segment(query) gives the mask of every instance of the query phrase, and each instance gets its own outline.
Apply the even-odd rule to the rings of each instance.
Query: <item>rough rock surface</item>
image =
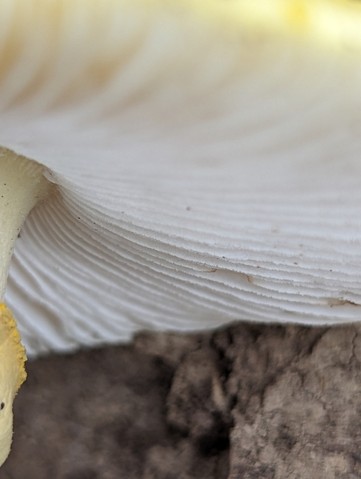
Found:
[[[360,327],[317,329],[293,327],[253,326],[242,324],[208,334],[188,335],[162,334],[144,334],[137,337],[132,345],[80,352],[74,355],[49,357],[30,362],[28,366],[29,378],[15,401],[15,436],[11,456],[1,471],[1,478],[74,479],[297,479],[301,478],[350,479],[361,478],[361,340]]]

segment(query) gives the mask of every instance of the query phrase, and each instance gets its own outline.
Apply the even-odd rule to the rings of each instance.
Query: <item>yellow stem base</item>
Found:
[[[5,304],[1,302],[0,307],[0,466],[4,463],[10,451],[13,433],[13,402],[15,395],[26,378],[26,372],[25,368],[26,356],[25,349],[22,344],[15,320],[12,314]]]

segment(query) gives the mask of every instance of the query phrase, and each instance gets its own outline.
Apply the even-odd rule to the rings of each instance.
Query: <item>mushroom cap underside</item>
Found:
[[[6,300],[14,311],[30,354],[129,339],[135,331],[146,328],[192,330],[214,327],[231,321],[292,322],[316,325],[358,321],[361,302],[361,160],[361,94],[361,12],[355,1],[273,1],[273,18],[241,2],[205,2],[55,1],[4,1],[0,8],[0,145],[45,165],[48,180],[56,185],[56,192],[32,211],[17,242],[9,276]],[[331,22],[337,11],[340,27]]]

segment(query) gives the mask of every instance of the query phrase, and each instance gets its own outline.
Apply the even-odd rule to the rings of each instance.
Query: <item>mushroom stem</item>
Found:
[[[20,336],[14,319],[10,311],[4,304],[0,304],[0,467],[9,455],[12,440],[13,430],[13,417],[12,406],[15,395],[26,378],[26,372],[25,368],[26,356],[25,350],[21,342]]]
[[[49,184],[43,175],[44,168],[35,162],[19,156],[13,152],[4,148],[0,148],[0,467],[9,454],[12,440],[12,405],[14,397],[26,377],[25,364],[26,356],[15,321],[10,311],[3,302],[9,266],[15,243],[25,218],[38,201],[44,197],[50,189]]]
[[[0,147],[0,302],[2,302],[4,297],[9,266],[15,243],[23,223],[29,213],[39,200],[45,197],[49,190],[49,183],[43,175],[44,167],[33,161],[18,155],[7,149]]]

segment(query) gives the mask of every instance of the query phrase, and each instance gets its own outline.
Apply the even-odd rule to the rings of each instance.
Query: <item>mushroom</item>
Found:
[[[361,6],[349,0],[172,1],[112,0],[9,0],[0,6],[0,89],[1,247],[0,292],[16,316],[29,355],[130,340],[136,331],[149,328],[188,331],[211,328],[239,320],[317,325],[358,321],[361,302],[361,160],[361,94]],[[8,396],[10,403],[24,377],[24,357],[8,308],[1,306],[0,339],[15,338],[11,353],[5,343],[0,343],[13,365]],[[10,264],[9,259],[22,222],[36,203],[23,228]],[[0,438],[1,462],[9,449]]]

